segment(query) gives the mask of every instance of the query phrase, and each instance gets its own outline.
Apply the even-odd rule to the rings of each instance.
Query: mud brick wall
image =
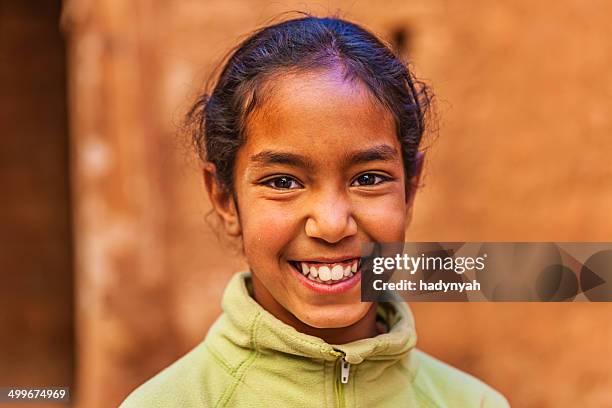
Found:
[[[610,100],[612,95],[610,6],[607,2],[539,1],[490,2],[479,0],[449,2],[432,0],[374,2],[230,1],[70,0],[63,4],[62,28],[68,43],[68,70],[73,231],[74,241],[77,406],[96,408],[116,405],[130,390],[197,344],[218,314],[222,289],[233,272],[245,266],[230,248],[219,241],[205,220],[209,208],[195,158],[178,126],[187,107],[219,59],[248,32],[285,10],[300,9],[323,15],[340,11],[398,45],[414,62],[417,73],[432,85],[438,97],[439,137],[429,137],[424,185],[417,198],[413,224],[408,229],[408,239],[442,241],[611,241],[612,171],[608,157],[612,150]],[[612,352],[612,305],[604,304],[413,304],[422,349],[488,381],[508,396],[514,407],[597,407],[611,405],[612,375],[604,361]],[[19,157],[33,157],[31,149]]]
[[[0,6],[0,293],[0,386],[71,385],[73,378],[73,277],[71,246],[69,173],[68,162],[69,148],[67,119],[64,41],[59,29],[60,1],[7,1],[1,0]]]

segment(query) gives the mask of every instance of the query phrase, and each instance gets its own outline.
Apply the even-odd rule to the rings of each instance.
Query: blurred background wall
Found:
[[[73,293],[73,243],[71,234],[68,150],[69,146],[66,104],[66,68],[64,40],[58,29],[60,1],[0,1],[0,387],[12,385],[21,386],[40,384],[72,384],[74,378]]]
[[[379,33],[413,61],[417,73],[431,84],[438,97],[439,138],[429,137],[424,185],[417,198],[413,223],[407,239],[430,241],[612,241],[612,167],[608,158],[612,151],[610,101],[612,97],[610,4],[603,1],[514,1],[510,2],[422,0],[360,1],[80,0],[63,1],[0,1],[0,147],[3,191],[0,238],[0,385],[72,385],[76,407],[115,407],[131,390],[200,342],[220,312],[219,301],[229,276],[245,266],[232,249],[219,241],[204,219],[210,207],[204,193],[197,160],[179,126],[184,113],[220,58],[247,33],[287,10],[302,10],[321,15],[339,12]],[[413,304],[421,348],[495,386],[517,407],[612,407],[612,372],[607,361],[612,352],[612,304],[422,304]]]

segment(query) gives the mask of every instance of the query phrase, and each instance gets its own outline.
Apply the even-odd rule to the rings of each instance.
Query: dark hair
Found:
[[[201,96],[188,114],[188,121],[192,124],[194,145],[201,159],[212,162],[216,168],[217,183],[233,191],[233,172],[237,151],[245,140],[247,118],[261,103],[265,95],[264,85],[276,75],[288,72],[308,71],[341,67],[346,78],[362,82],[376,99],[391,112],[395,120],[398,138],[401,145],[408,193],[410,193],[410,181],[415,172],[416,156],[424,131],[426,114],[432,102],[432,97],[427,86],[415,78],[408,68],[394,52],[373,34],[356,24],[337,18],[321,18],[309,16],[278,23],[258,30],[237,46],[229,55],[211,92]]]

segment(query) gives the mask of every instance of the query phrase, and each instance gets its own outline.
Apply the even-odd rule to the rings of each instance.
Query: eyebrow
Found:
[[[285,152],[266,150],[251,156],[251,161],[255,163],[256,166],[263,167],[268,165],[281,164],[308,169],[314,168],[314,164],[307,158],[301,155]]]
[[[250,157],[250,160],[258,167],[264,167],[269,165],[282,164],[301,168],[311,170],[316,166],[310,159],[298,154],[287,152],[265,150]],[[345,160],[348,164],[361,164],[376,161],[392,161],[398,159],[398,153],[396,149],[386,144],[381,144],[367,149],[354,152],[348,154]]]
[[[368,149],[356,152],[349,154],[348,161],[353,164],[361,164],[370,162],[375,161],[392,161],[398,159],[398,153],[396,149],[390,146],[385,144],[381,144]]]

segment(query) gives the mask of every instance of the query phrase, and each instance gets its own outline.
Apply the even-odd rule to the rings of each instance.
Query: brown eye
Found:
[[[390,179],[379,174],[371,173],[364,173],[356,178],[351,185],[354,186],[362,186],[377,185]]]
[[[302,187],[296,180],[291,177],[287,176],[279,176],[281,177],[276,177],[265,181],[263,184],[270,187],[281,190],[294,189]]]

